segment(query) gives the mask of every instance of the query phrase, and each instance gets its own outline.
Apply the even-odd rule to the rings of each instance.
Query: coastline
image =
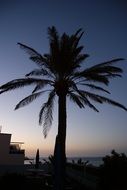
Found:
[[[82,161],[83,162],[90,161],[88,163],[95,166],[100,166],[103,162],[102,158],[104,158],[99,156],[93,157],[78,157],[74,156],[76,157],[67,157],[67,162],[72,163],[73,162],[77,163],[80,158]],[[33,157],[29,157],[29,159],[26,159],[24,162],[25,165],[30,164],[35,164],[35,158]],[[43,160],[49,161],[48,158],[49,157],[40,157],[40,161],[42,164],[46,162]]]

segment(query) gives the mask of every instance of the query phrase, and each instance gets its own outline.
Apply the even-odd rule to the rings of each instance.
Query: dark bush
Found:
[[[124,153],[118,154],[114,149],[111,153],[111,155],[108,155],[103,158],[104,164],[100,166],[100,189],[103,190],[108,189],[108,190],[112,189],[119,190],[123,190],[127,189],[127,157]]]

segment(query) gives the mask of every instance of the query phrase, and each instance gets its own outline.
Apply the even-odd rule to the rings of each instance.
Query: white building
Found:
[[[2,171],[2,168],[14,168],[15,165],[15,168],[19,166],[22,167],[24,164],[25,151],[22,148],[21,150],[21,145],[24,143],[20,142],[11,142],[11,134],[1,133],[0,134],[0,171]]]

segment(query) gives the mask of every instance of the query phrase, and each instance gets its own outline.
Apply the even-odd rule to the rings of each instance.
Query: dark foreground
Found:
[[[66,190],[126,190],[127,188],[127,156],[123,153],[120,154],[113,150],[110,155],[105,156],[103,159],[104,163],[99,167],[97,167],[83,163],[80,159],[80,162],[76,163],[67,163],[66,168]],[[6,189],[21,190],[25,189],[34,190],[53,190],[53,175],[52,164],[48,162],[46,162],[46,166],[48,166],[48,170],[35,169],[30,170],[32,169],[26,170],[23,174],[13,173],[7,174],[7,173],[0,177],[0,189]],[[44,169],[44,165],[43,168]]]
[[[50,177],[45,178],[34,176],[27,176],[19,174],[14,173],[12,174],[6,174],[0,177],[0,183],[1,189],[4,189],[23,190],[27,189],[32,190],[49,190],[53,189],[53,187],[52,178]],[[66,189],[69,190],[89,190],[89,189],[77,182],[71,179],[67,179],[66,184]]]

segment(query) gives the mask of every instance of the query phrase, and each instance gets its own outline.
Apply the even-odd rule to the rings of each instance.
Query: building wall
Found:
[[[0,164],[5,164],[9,162],[9,152],[10,146],[11,134],[8,134],[0,133]]]
[[[9,157],[9,165],[23,165],[24,163],[24,154],[10,154]]]
[[[21,154],[16,153],[14,154],[10,154],[10,146],[11,134],[8,134],[0,133],[0,165],[23,165],[24,163],[24,159],[25,155],[23,153]]]

